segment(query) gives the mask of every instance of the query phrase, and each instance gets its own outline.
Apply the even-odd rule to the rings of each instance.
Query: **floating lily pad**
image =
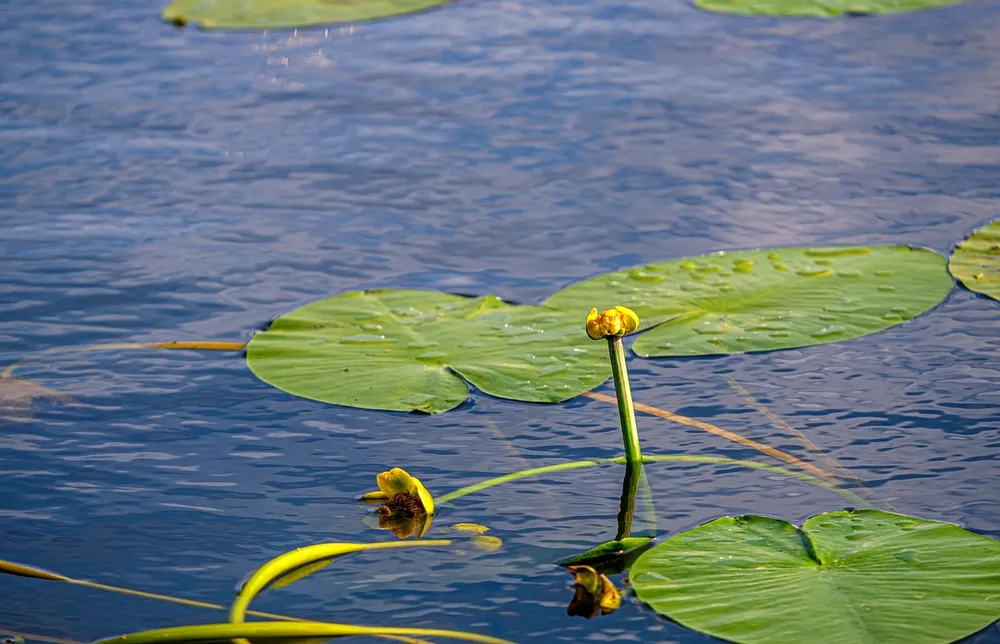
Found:
[[[582,317],[543,307],[509,305],[493,295],[475,298],[423,290],[375,290],[351,292],[304,306],[277,318],[267,331],[255,334],[248,346],[248,365],[260,379],[292,394],[329,403],[373,409],[439,413],[458,406],[469,396],[467,381],[489,395],[529,402],[561,402],[598,386],[610,376],[606,345],[589,340],[584,331]]]
[[[1000,220],[996,220],[977,230],[969,237],[957,246],[950,260],[949,269],[953,275],[971,290],[988,296],[996,300],[1000,300]]]
[[[900,245],[855,247],[788,248],[718,253],[623,269],[569,286],[546,300],[545,305],[576,312],[622,305],[635,310],[642,322],[640,329],[651,329],[636,340],[632,349],[641,356],[684,356],[738,353],[792,348],[841,341],[867,335],[909,320],[938,304],[954,286],[942,256],[930,250]]]
[[[797,16],[836,17],[848,15],[870,15],[898,13],[937,8],[956,4],[962,0],[696,0],[696,5],[701,8],[713,12],[763,16]]]
[[[323,24],[352,23],[393,17],[423,11],[444,4],[448,0],[174,0],[163,12],[162,19],[178,25],[195,23],[206,29],[237,29],[296,28]]]
[[[638,597],[658,612],[686,626],[723,639],[746,644],[796,644],[818,640],[831,644],[932,644],[952,642],[988,626],[1000,616],[1000,542],[950,524],[875,510],[833,512],[812,517],[800,529],[783,520],[757,516],[724,517],[674,536],[641,555],[631,569],[631,583]]]

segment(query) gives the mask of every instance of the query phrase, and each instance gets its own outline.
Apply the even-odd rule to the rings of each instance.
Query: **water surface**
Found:
[[[378,286],[432,288],[536,302],[568,283],[614,268],[714,250],[783,245],[902,242],[948,252],[956,241],[1000,212],[1000,6],[987,0],[906,16],[831,21],[750,19],[706,14],[682,2],[468,0],[419,16],[349,28],[220,33],[173,29],[157,21],[160,5],[128,0],[10,0],[0,30],[0,353],[5,364],[54,347],[106,342],[213,339],[243,341],[282,311],[337,292]],[[355,500],[387,466],[404,465],[437,493],[530,465],[618,453],[617,410],[586,398],[555,406],[517,404],[476,394],[458,410],[432,417],[344,409],[294,398],[257,381],[238,355],[123,351],[65,355],[25,366],[18,375],[73,396],[80,406],[47,401],[0,421],[0,557],[98,581],[227,604],[242,576],[279,552],[318,541],[392,539],[366,526]],[[861,340],[761,355],[630,362],[637,400],[714,423],[803,456],[803,447],[743,401],[722,376],[732,377],[860,476],[879,505],[1000,536],[998,303],[956,289],[940,307],[913,322]],[[468,629],[524,642],[632,641],[709,642],[630,601],[612,616],[588,621],[566,617],[572,579],[551,562],[614,536],[621,469],[587,469],[493,489],[446,506],[434,523],[483,522],[505,543],[501,551],[410,550],[342,558],[329,570],[258,599],[254,608],[332,621]],[[797,520],[846,505],[837,494],[770,474],[715,466],[650,467],[661,533],[670,534],[724,513],[756,512]],[[34,580],[4,578],[0,584],[0,628],[82,641],[133,630],[222,619],[222,614]],[[640,427],[647,451],[757,458],[753,452],[690,428],[643,416]],[[996,625],[972,641],[1000,642]]]

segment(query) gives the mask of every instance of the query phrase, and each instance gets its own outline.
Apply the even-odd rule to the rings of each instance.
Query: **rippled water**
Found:
[[[985,0],[909,16],[834,21],[746,19],[705,14],[681,2],[567,2],[463,1],[423,15],[352,28],[273,33],[177,31],[158,22],[159,4],[122,0],[4,2],[0,41],[0,346],[5,364],[50,348],[101,342],[214,339],[243,341],[280,312],[329,294],[377,285],[433,288],[535,302],[570,282],[613,268],[700,252],[771,245],[906,242],[948,252],[956,240],[1000,212],[1000,5]],[[386,466],[405,465],[438,494],[495,474],[571,458],[612,455],[621,448],[614,407],[586,398],[555,406],[517,404],[475,394],[462,408],[433,418],[345,409],[291,397],[256,380],[236,354],[123,351],[55,356],[20,368],[18,375],[71,396],[78,404],[41,400],[0,420],[0,557],[104,582],[227,604],[244,574],[283,550],[318,541],[391,539],[365,525],[354,500]],[[998,304],[959,289],[935,310],[909,324],[864,339],[802,350],[707,359],[631,361],[637,400],[712,422],[804,456],[801,445],[748,405],[722,378],[729,375],[860,476],[880,505],[1000,536]],[[506,545],[498,552],[432,550],[346,557],[329,570],[259,598],[254,608],[337,621],[468,629],[520,641],[709,641],[629,602],[614,615],[588,621],[565,616],[572,581],[552,561],[614,536],[621,470],[601,467],[503,486],[447,505],[435,523],[484,522]],[[220,614],[49,582],[8,577],[0,580],[0,628],[78,640],[154,627],[222,619]],[[799,519],[846,503],[829,491],[761,472],[706,466],[650,467],[661,532],[673,532],[724,513],[755,512]],[[639,423],[647,450],[755,458],[754,453],[691,428],[643,416]],[[1000,642],[996,625],[973,641]]]

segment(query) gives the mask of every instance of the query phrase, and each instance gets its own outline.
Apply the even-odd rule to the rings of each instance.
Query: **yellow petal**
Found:
[[[608,577],[602,574],[600,577],[602,584],[602,591],[599,603],[602,615],[607,615],[613,612],[619,608],[621,604],[621,594]]]
[[[431,526],[433,518],[432,515],[429,514],[425,516],[418,519],[418,527],[416,531],[416,538],[418,539],[423,537],[429,530]]]
[[[621,594],[607,576],[599,573],[591,567],[583,565],[566,567],[567,571],[574,575],[575,581],[574,597],[567,610],[569,615],[591,618],[598,614],[607,615],[619,608],[621,603]]]
[[[623,327],[621,317],[612,309],[603,313],[605,336],[618,336],[623,334]]]
[[[639,326],[640,321],[638,316],[635,312],[628,308],[623,306],[614,306],[619,315],[622,323],[622,327],[625,334],[634,332]]]
[[[370,493],[363,496],[361,500],[384,500],[401,493],[411,494],[418,497],[426,513],[431,516],[435,509],[433,497],[420,481],[401,468],[394,468],[386,472],[380,473],[377,477],[377,481],[380,491],[384,496],[374,496],[380,493]]]
[[[477,535],[472,538],[474,545],[483,550],[489,552],[497,551],[502,546],[502,540],[498,537],[486,535]]]
[[[432,495],[429,492],[417,478],[411,477],[414,487],[411,493],[416,493],[422,504],[424,509],[428,516],[434,515],[435,507]]]
[[[374,491],[365,494],[361,496],[360,500],[368,502],[382,502],[387,500],[390,498],[389,495],[384,492],[380,491]]]
[[[450,527],[461,532],[473,534],[483,534],[489,530],[489,528],[483,525],[472,523],[458,523]]]
[[[594,568],[584,565],[577,565],[575,566],[567,566],[566,570],[574,576],[575,583],[581,585],[590,593],[595,596],[602,590],[602,586],[599,575]]]
[[[600,327],[598,310],[596,308],[592,308],[587,316],[586,323],[586,330],[588,335],[591,339],[598,340],[603,338],[603,333]]]
[[[416,491],[413,482],[413,478],[404,470],[400,468],[394,468],[386,472],[380,473],[377,477],[377,483],[380,491],[390,497],[396,494],[405,493]]]

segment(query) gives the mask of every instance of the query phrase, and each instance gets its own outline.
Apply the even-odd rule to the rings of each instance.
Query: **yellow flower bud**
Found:
[[[619,337],[635,331],[639,325],[639,318],[635,312],[625,306],[616,306],[612,309],[609,309],[600,314],[595,307],[588,313],[586,324],[586,330],[590,338],[597,340],[612,337]]]

